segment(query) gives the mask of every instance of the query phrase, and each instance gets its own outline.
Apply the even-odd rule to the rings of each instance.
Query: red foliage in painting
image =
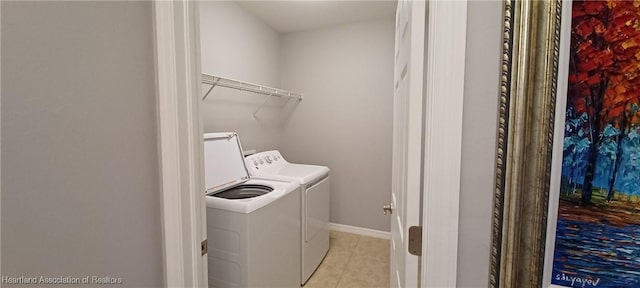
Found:
[[[632,126],[640,124],[632,115],[625,113],[628,104],[640,102],[640,55],[640,9],[638,4],[631,1],[574,1],[572,19],[573,23],[572,50],[575,51],[571,60],[572,67],[569,77],[569,81],[572,87],[569,96],[576,109],[581,111],[598,113],[599,123],[592,123],[601,129],[608,123],[619,122],[617,118],[625,117]],[[593,106],[593,111],[588,110],[586,104]]]
[[[583,204],[589,205],[590,201],[594,167],[601,139],[601,133],[607,125],[611,125],[621,132],[616,141],[620,140],[631,129],[637,129],[640,124],[639,106],[640,98],[640,3],[633,1],[602,0],[604,1],[574,1],[572,9],[572,32],[568,100],[575,113],[581,114],[587,113],[589,120],[585,127],[592,142],[583,191]]]

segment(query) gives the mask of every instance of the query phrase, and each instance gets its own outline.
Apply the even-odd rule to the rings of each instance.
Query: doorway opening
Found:
[[[405,169],[403,173],[425,181],[407,188],[411,195],[420,195],[423,188],[427,196],[411,205],[425,205],[424,213],[416,215],[429,227],[424,232],[423,251],[435,256],[421,259],[423,284],[455,285],[457,231],[450,228],[457,225],[459,169],[461,118],[462,80],[453,76],[464,75],[464,45],[466,22],[450,20],[466,18],[466,2],[446,2],[430,4],[420,1],[402,1],[405,15],[411,15],[410,30],[404,28],[398,33],[396,21],[391,20],[392,36],[397,39],[398,35],[410,35],[410,43],[422,42],[422,49],[413,49],[422,64],[397,68],[393,59],[399,58],[394,46],[391,55],[392,79],[407,77],[414,79],[409,94],[426,105],[408,106],[415,119],[404,123],[414,125],[403,144],[413,146],[403,157],[419,162],[420,169]],[[238,113],[226,113],[231,110],[208,113],[202,98],[201,74],[204,70],[204,48],[197,43],[202,31],[199,3],[179,1],[171,4],[156,2],[156,12],[159,104],[163,184],[164,237],[167,284],[177,283],[181,286],[206,286],[206,251],[207,243],[199,241],[206,239],[206,209],[203,191],[202,132],[209,130],[206,117],[217,117],[226,112],[225,119],[248,119],[239,106],[255,106],[255,96],[208,95],[207,101],[213,98],[234,108]],[[242,132],[249,126],[237,126],[247,151],[280,147],[295,159],[319,159],[313,163],[330,163],[325,152],[342,141],[349,147],[336,162],[355,158],[362,161],[347,161],[345,171],[375,170],[384,157],[374,149],[386,137],[380,133],[370,136],[367,129],[391,127],[392,121],[373,127],[365,127],[380,118],[366,119],[355,113],[377,111],[370,101],[359,101],[358,92],[379,85],[363,79],[363,75],[378,75],[383,70],[373,68],[357,73],[349,73],[349,85],[341,85],[340,68],[344,64],[362,68],[352,62],[370,55],[372,48],[360,49],[351,57],[338,58],[341,63],[312,74],[315,69],[336,60],[332,55],[310,57],[308,53],[345,48],[332,42],[311,44],[315,40],[299,31],[277,36],[279,45],[276,65],[268,59],[245,56],[238,62],[231,61],[228,71],[237,71],[242,63],[273,64],[281,77],[274,86],[298,86],[305,97],[300,103],[267,97],[262,108],[249,111],[260,131],[253,133]],[[373,197],[354,197],[353,193],[386,177],[375,178],[370,174],[341,180],[345,184],[332,186],[346,191],[344,201],[332,201],[332,220],[357,218],[347,226],[364,225],[380,216],[365,217],[369,211],[378,215],[383,204],[388,203],[390,191],[386,191],[387,198],[373,205],[363,205]],[[270,42],[266,40],[255,45],[239,45],[221,61],[227,61],[242,51],[259,49],[263,52],[272,49]],[[310,109],[309,99],[327,100],[309,96],[315,90],[328,99],[335,99],[333,104],[318,102]],[[309,148],[322,139],[316,135],[330,135],[328,144],[315,150]],[[431,119],[443,119],[451,125],[444,130]],[[359,35],[353,39],[340,34],[344,42],[366,39],[368,35]],[[362,131],[350,132],[346,124],[361,125]],[[393,100],[397,82],[392,82],[388,102]],[[452,191],[440,194],[431,192],[434,187]],[[434,213],[446,221],[436,221],[427,214]],[[254,33],[253,38],[262,39],[264,33]],[[271,132],[261,138],[256,136],[265,130]],[[341,93],[349,95],[338,99],[332,96]],[[186,193],[172,194],[171,187]],[[413,27],[422,27],[421,33],[404,33],[421,29]],[[400,233],[405,233],[408,223],[404,223]],[[217,34],[230,32],[214,28]],[[436,241],[442,237],[448,238],[448,242]],[[423,146],[422,135],[429,135]],[[417,283],[413,276],[410,281],[401,283]],[[405,241],[398,251],[405,251]],[[327,32],[317,28],[313,33]],[[181,97],[178,92],[194,97]],[[426,25],[432,22],[445,25]],[[425,47],[426,34],[430,39]],[[448,157],[429,157],[435,154]],[[370,97],[381,91],[372,91]],[[419,9],[411,8],[416,2]],[[457,37],[445,37],[448,33]],[[349,146],[354,141],[359,145]],[[358,47],[363,43],[353,43]],[[201,54],[203,62],[198,61]]]
[[[209,92],[201,103],[201,115],[204,133],[233,132],[238,134],[245,154],[277,150],[285,161],[329,167],[330,171],[330,196],[314,196],[303,189],[301,231],[316,231],[309,226],[312,221],[307,214],[317,202],[328,201],[327,216],[330,227],[351,228],[355,232],[365,232],[390,239],[390,217],[381,213],[381,206],[390,202],[393,118],[395,21],[396,3],[392,1],[206,1],[199,4],[201,70],[206,83],[202,85],[203,94]],[[302,284],[316,267],[308,268],[307,257],[314,253],[320,261],[326,252],[309,251],[302,247]],[[258,163],[254,169],[267,169],[276,163]],[[254,177],[253,164],[249,163],[248,172]],[[362,274],[362,282],[370,279]]]

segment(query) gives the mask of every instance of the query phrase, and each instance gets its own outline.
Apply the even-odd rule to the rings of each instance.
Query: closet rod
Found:
[[[206,74],[202,74],[202,83],[212,85],[203,97],[203,101],[205,99],[214,87],[218,86],[251,92],[265,95],[283,97],[294,98],[300,101],[304,98],[302,93],[293,92],[285,90],[242,81],[216,76]]]

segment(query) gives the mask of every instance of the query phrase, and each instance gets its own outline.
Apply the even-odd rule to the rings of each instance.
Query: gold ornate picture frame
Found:
[[[516,1],[506,0],[504,4],[504,22],[497,146],[490,274],[490,287],[541,287],[543,283],[548,208],[554,133],[554,125],[558,75],[562,1],[556,0],[532,1]]]

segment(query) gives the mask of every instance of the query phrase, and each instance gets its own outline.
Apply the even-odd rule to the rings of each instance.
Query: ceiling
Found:
[[[390,0],[366,1],[351,1],[329,0],[320,1],[310,0],[299,0],[297,1],[236,1],[239,5],[277,31],[283,33],[310,30],[334,25],[351,23],[370,20],[395,17],[396,1]]]

